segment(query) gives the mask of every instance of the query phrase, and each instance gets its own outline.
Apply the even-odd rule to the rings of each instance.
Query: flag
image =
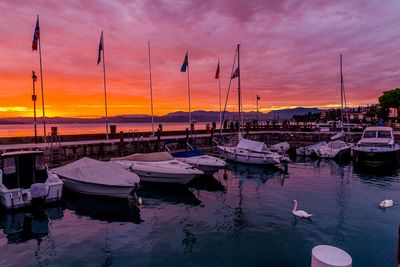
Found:
[[[219,79],[220,65],[218,60],[217,71],[216,69],[215,79]]]
[[[260,96],[258,95],[256,96],[257,100],[260,100]]]
[[[188,66],[188,52],[186,52],[185,58],[183,64],[182,63],[181,70],[179,71],[183,72],[186,72],[186,70]]]
[[[36,25],[33,37],[32,46],[32,51],[37,50],[38,42],[40,38],[40,32],[39,21],[39,17],[38,15]]]
[[[232,73],[231,79],[233,79],[239,76],[240,74],[239,67],[237,67],[237,68],[233,74]]]
[[[98,53],[98,57],[97,66],[101,61],[101,51],[105,52],[104,51],[103,35],[103,31],[102,30],[101,35],[99,43]]]

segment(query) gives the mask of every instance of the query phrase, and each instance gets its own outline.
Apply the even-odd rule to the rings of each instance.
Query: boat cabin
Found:
[[[44,160],[44,155],[42,151],[19,151],[15,152],[11,152],[5,153],[1,155],[2,182],[3,185],[9,189],[19,188],[28,189],[32,184],[37,183],[43,183],[47,180],[48,176],[47,169]]]
[[[364,132],[362,138],[388,138],[393,139],[392,127],[367,127]]]

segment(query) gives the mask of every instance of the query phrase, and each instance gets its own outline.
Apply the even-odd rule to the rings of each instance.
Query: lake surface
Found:
[[[378,209],[378,204],[385,199],[399,200],[400,181],[398,170],[389,170],[384,174],[374,174],[370,171],[359,171],[351,164],[342,164],[326,160],[298,159],[290,164],[287,175],[279,170],[243,165],[230,164],[227,171],[228,179],[223,179],[223,170],[212,176],[198,178],[189,188],[144,186],[138,193],[142,198],[144,204],[139,212],[126,201],[109,201],[68,193],[62,203],[43,210],[30,211],[13,214],[1,212],[0,247],[1,252],[0,266],[300,266],[309,267],[311,262],[311,251],[314,246],[324,244],[337,246],[348,252],[353,258],[353,266],[395,266],[397,261],[398,226],[400,221],[400,205],[384,210]],[[299,208],[314,214],[313,220],[295,220],[291,212],[293,199],[298,199]]]
[[[105,123],[67,123],[65,124],[46,124],[46,129],[47,133],[50,133],[52,127],[58,127],[58,131],[61,135],[82,134],[92,134],[105,133]],[[11,137],[34,136],[34,124],[0,124],[0,137]],[[116,125],[116,129],[119,134],[120,131],[127,132],[131,131],[146,132],[152,132],[152,127],[151,123],[109,123],[109,125]],[[173,131],[180,130],[182,131],[189,127],[188,122],[163,122],[154,124],[155,130],[157,130],[159,124],[163,124],[163,131]],[[195,124],[195,128],[203,130],[206,129],[206,122],[199,122]],[[43,136],[43,124],[37,124],[37,132],[38,136]]]

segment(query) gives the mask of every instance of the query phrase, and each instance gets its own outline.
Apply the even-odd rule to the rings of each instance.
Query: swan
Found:
[[[297,210],[297,204],[298,206],[297,200],[293,200],[294,206],[292,212],[293,215],[301,218],[310,218],[310,217],[314,215],[310,214],[303,210]]]
[[[392,207],[394,205],[394,201],[392,200],[383,200],[379,205],[380,208],[385,208]]]

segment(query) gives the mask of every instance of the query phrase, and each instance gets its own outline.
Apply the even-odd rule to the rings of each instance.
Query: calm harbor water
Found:
[[[67,123],[65,124],[46,124],[46,129],[49,133],[52,126],[58,127],[58,130],[61,135],[82,134],[92,134],[105,133],[105,123]],[[0,137],[11,137],[30,136],[34,136],[34,128],[33,124],[0,124]],[[151,123],[108,123],[111,125],[116,125],[117,132],[123,131],[126,132],[132,131],[145,132],[151,132],[152,128]],[[188,122],[162,122],[163,127],[163,131],[167,131],[184,130],[189,127]],[[207,122],[199,122],[195,124],[195,129],[205,129]],[[38,136],[43,135],[43,125],[38,123],[37,128]],[[158,127],[159,123],[154,123],[155,131]]]
[[[1,211],[0,247],[1,253],[0,266],[306,266],[310,266],[312,249],[315,245],[326,244],[337,246],[347,251],[353,257],[353,266],[395,266],[397,254],[397,236],[400,219],[400,205],[382,211],[377,205],[384,199],[399,200],[400,180],[398,170],[391,170],[379,175],[370,172],[357,170],[351,163],[341,164],[326,160],[297,159],[290,164],[288,174],[283,174],[281,170],[242,165],[230,164],[227,172],[228,178],[224,181],[223,170],[211,177],[200,177],[188,188],[144,186],[138,194],[142,197],[144,205],[139,212],[126,201],[109,201],[68,193],[62,203],[46,209],[9,214]],[[293,199],[298,199],[299,208],[314,214],[313,220],[295,220],[291,212]]]

